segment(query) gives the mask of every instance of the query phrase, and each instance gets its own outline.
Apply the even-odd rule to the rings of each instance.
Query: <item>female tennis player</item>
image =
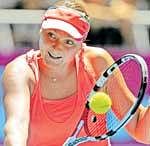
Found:
[[[19,56],[7,65],[3,77],[3,82],[5,95],[4,99],[6,114],[5,137],[4,142],[5,146],[62,146],[68,137],[72,135],[82,115],[85,106],[86,98],[96,81],[105,69],[111,65],[114,62],[111,56],[103,49],[94,47],[87,46],[84,42],[90,29],[89,18],[87,14],[81,6],[75,3],[68,4],[65,6],[59,6],[48,9],[44,15],[43,20],[41,24],[39,44],[39,50],[32,50],[23,55]],[[146,144],[150,144],[150,128],[149,124],[150,118],[150,108],[145,108],[140,106],[132,120],[128,124],[126,128],[130,135],[136,140]],[[133,102],[133,95],[126,90],[126,86],[121,78],[120,74],[118,74],[107,83],[103,89],[112,99],[112,103],[116,103],[115,105],[122,116],[121,111],[125,111],[122,105],[126,105],[126,110],[128,110]],[[89,142],[81,144],[83,146],[106,146],[110,145],[108,139],[97,142]],[[86,133],[83,127],[79,134],[81,136],[86,136]],[[120,99],[118,102],[118,95]]]

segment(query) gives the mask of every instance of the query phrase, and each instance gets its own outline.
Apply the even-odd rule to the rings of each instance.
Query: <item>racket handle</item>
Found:
[[[64,146],[78,146],[80,144],[88,142],[98,142],[98,140],[94,137],[88,137],[84,136],[86,137],[81,137],[77,138],[73,136],[71,137],[69,137],[65,142],[63,145]]]
[[[81,120],[78,125],[75,131],[75,132],[72,137],[77,137],[77,136],[79,133],[84,124],[84,122],[85,121]]]
[[[72,136],[73,137],[68,137],[68,138],[62,146],[69,146],[71,142],[72,143],[74,140],[75,142],[76,137]]]

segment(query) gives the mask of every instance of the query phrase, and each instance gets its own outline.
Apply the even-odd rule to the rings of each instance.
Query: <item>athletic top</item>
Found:
[[[78,54],[76,56],[76,69],[78,84],[77,91],[75,94],[65,98],[57,100],[53,100],[45,99],[45,98],[41,96],[41,90],[39,82],[39,68],[38,66],[41,61],[40,53],[36,51],[30,50],[32,51],[27,52],[26,57],[27,62],[33,71],[35,76],[36,82],[33,93],[30,100],[30,120],[29,127],[28,146],[62,146],[62,145],[68,137],[72,134],[75,129],[78,122],[83,112],[86,101],[86,98],[88,94],[94,85],[95,81],[95,78],[94,73],[88,62],[84,59],[83,58],[84,51],[82,51]],[[96,142],[90,142],[82,144],[79,145],[83,146],[108,146],[109,144],[108,140],[104,140],[106,141]],[[83,127],[79,135],[80,136],[85,136],[86,134]]]

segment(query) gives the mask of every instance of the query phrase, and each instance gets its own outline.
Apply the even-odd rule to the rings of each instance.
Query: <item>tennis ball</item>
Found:
[[[98,92],[94,94],[91,98],[89,104],[90,109],[97,114],[104,114],[110,109],[112,104],[111,99],[108,94],[107,94],[103,92]]]

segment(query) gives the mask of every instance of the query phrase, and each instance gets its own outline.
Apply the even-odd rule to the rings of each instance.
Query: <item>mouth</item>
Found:
[[[49,57],[53,59],[61,59],[63,57],[61,56],[57,56],[49,52],[48,53]]]

